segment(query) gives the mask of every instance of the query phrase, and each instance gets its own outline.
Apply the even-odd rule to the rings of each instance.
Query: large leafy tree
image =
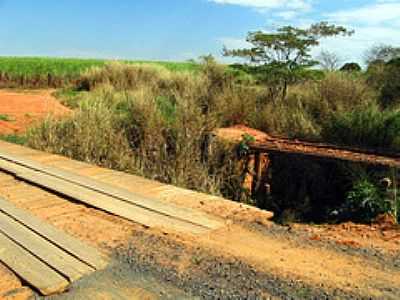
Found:
[[[319,63],[312,58],[311,53],[312,48],[318,46],[321,38],[341,35],[346,36],[354,33],[342,26],[331,25],[326,22],[322,22],[311,25],[309,28],[303,29],[290,26],[284,26],[271,33],[262,31],[250,32],[247,37],[247,41],[253,46],[251,48],[239,49],[228,49],[224,47],[224,55],[227,56],[246,58],[250,63],[245,66],[247,70],[253,73],[260,81],[264,82],[268,85],[272,98],[275,99],[279,96],[284,100],[287,94],[288,86],[309,75],[308,68],[309,68]]]

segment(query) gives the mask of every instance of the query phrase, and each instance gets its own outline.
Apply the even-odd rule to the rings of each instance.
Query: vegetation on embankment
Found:
[[[239,104],[244,99],[251,99],[255,92],[245,87],[233,87],[224,74],[224,68],[215,64],[205,66],[197,76],[187,72],[172,72],[163,67],[147,65],[142,66],[114,63],[103,69],[94,69],[88,72],[98,83],[94,89],[85,93],[78,103],[78,108],[72,117],[62,120],[48,120],[28,133],[28,142],[31,146],[104,166],[141,174],[154,179],[197,190],[222,195],[234,199],[241,199],[240,175],[242,175],[237,165],[231,161],[235,155],[228,145],[223,145],[213,141],[212,134],[214,129],[225,124],[233,101]],[[125,74],[131,74],[129,81]]]
[[[69,86],[79,80],[82,72],[94,67],[102,67],[111,60],[93,59],[61,58],[33,57],[0,57],[0,87],[35,88],[57,88]],[[124,61],[125,63],[134,64],[149,64],[160,65],[172,71],[191,71],[196,69],[196,64],[188,62],[157,62],[135,61]]]
[[[367,85],[362,75],[336,72],[327,73],[322,79],[292,86],[285,102],[277,103],[270,99],[267,88],[261,86],[238,83],[237,78],[223,66],[207,59],[200,67],[199,72],[172,72],[161,66],[113,63],[101,68],[95,67],[83,73],[78,88],[87,90],[82,92],[67,91],[62,93],[64,103],[76,108],[75,115],[63,120],[48,120],[28,133],[28,143],[33,147],[112,168],[127,171],[183,187],[220,195],[239,201],[252,202],[248,191],[242,188],[246,168],[242,157],[231,146],[222,144],[213,138],[213,132],[216,128],[242,123],[273,133],[323,140],[334,139],[339,116],[371,110],[375,106],[374,124],[364,125],[365,131],[357,131],[352,125],[343,130],[342,139],[346,134],[349,142],[359,141],[356,137],[362,136],[363,140],[372,141],[371,130],[385,130],[377,116],[386,115],[388,110],[381,109],[374,90]],[[369,180],[378,187],[380,176],[350,176],[346,170],[359,167],[327,165],[301,160],[286,167],[284,158],[280,160],[275,158],[275,164],[284,178],[292,178],[292,181],[280,180],[279,174],[275,174],[274,194],[265,207],[284,215],[294,207],[298,208],[297,218],[320,220],[332,217],[330,213],[335,210],[342,211],[347,214],[344,203],[353,188],[360,189],[360,180]],[[398,147],[393,142],[398,136],[394,130],[386,139],[382,138],[378,141],[382,147]],[[341,180],[332,179],[329,174],[336,174]],[[392,109],[391,118],[399,114]],[[280,190],[284,190],[286,195],[280,195]],[[289,199],[288,194],[298,195]],[[356,213],[363,214],[364,210],[360,209]]]

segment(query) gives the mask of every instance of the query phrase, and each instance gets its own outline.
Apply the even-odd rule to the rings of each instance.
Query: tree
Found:
[[[281,99],[285,101],[289,84],[295,83],[309,74],[307,71],[309,67],[314,66],[319,63],[312,59],[311,54],[311,49],[319,45],[321,38],[342,35],[346,37],[354,33],[341,26],[331,25],[326,22],[312,24],[309,28],[303,29],[290,26],[284,26],[271,33],[261,31],[249,32],[246,40],[253,45],[251,48],[243,49],[235,49],[231,50],[224,47],[224,56],[241,57],[249,60],[251,64],[247,66],[248,71],[252,72],[259,80],[267,84],[273,99],[280,95]]]
[[[398,105],[400,101],[400,47],[396,47],[388,45],[375,45],[365,53],[365,60],[368,65],[367,72],[367,78],[368,84],[376,89],[380,94],[380,102],[383,107],[389,107],[393,105]]]
[[[345,72],[358,72],[362,70],[361,66],[357,63],[353,62],[351,63],[347,63],[343,65],[340,69],[340,71]]]
[[[400,58],[396,58],[391,60],[385,65],[385,69],[383,79],[383,85],[381,89],[380,101],[383,107],[389,107],[394,105],[398,105],[400,102]]]
[[[340,67],[339,66],[341,60],[338,55],[332,52],[324,50],[323,49],[317,58],[319,63],[319,64],[323,70],[332,71],[336,70]]]
[[[396,58],[400,58],[400,47],[394,47],[389,45],[381,44],[380,45],[376,45],[372,47],[368,50],[366,52],[364,55],[365,61],[368,66],[372,64],[386,63]]]

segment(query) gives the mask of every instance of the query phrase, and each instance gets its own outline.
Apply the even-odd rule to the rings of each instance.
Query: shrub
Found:
[[[385,197],[381,190],[367,179],[363,178],[355,182],[352,189],[348,192],[345,203],[342,209],[351,219],[363,222],[370,222],[380,214],[387,213],[391,211],[391,202],[387,199]]]
[[[319,136],[320,129],[318,124],[309,111],[307,105],[300,98],[290,95],[287,99],[286,103],[281,103],[275,104],[271,102],[260,108],[259,112],[255,116],[251,125],[256,128],[272,134],[280,135],[284,135],[291,138],[314,138]]]
[[[17,144],[22,145],[26,144],[27,139],[26,138],[24,135],[8,134],[10,135],[0,135],[0,140],[3,140],[10,143],[14,143]]]
[[[314,89],[315,97],[313,101],[314,105],[322,105],[320,109],[324,119],[328,114],[332,113],[352,110],[361,106],[365,106],[374,101],[376,94],[366,83],[364,78],[356,74],[352,74],[337,72],[333,72],[326,75],[324,79],[317,83]]]
[[[336,113],[348,112],[357,109],[373,104],[376,97],[375,92],[366,84],[365,79],[360,76],[346,73],[334,72],[328,72],[323,79],[316,81],[310,81],[290,87],[286,101],[277,103],[269,102],[257,106],[257,112],[250,124],[259,129],[272,133],[295,138],[321,139],[321,130],[326,120]],[[263,93],[259,92],[260,97]]]
[[[351,63],[347,63],[343,65],[340,69],[340,71],[349,72],[358,72],[362,70],[361,66],[357,63],[353,63],[355,62]]]
[[[355,110],[348,112],[333,114],[325,124],[322,131],[322,135],[324,139],[333,143],[383,149],[396,151],[400,151],[400,111],[385,110],[381,111],[377,105],[373,105],[359,110]]]
[[[400,57],[387,63],[384,70],[384,83],[381,90],[380,101],[383,107],[388,108],[400,104]]]
[[[41,123],[38,127],[34,128],[28,132],[27,136],[29,145],[35,148],[50,152],[61,154],[76,159],[103,166],[120,170],[129,169],[133,163],[128,141],[125,136],[124,129],[120,126],[118,116],[116,116],[113,108],[106,103],[103,99],[104,94],[95,94],[86,99],[72,117],[60,120],[50,118]]]

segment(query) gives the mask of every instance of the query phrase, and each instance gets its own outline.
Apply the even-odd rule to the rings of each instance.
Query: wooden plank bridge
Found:
[[[75,202],[91,207],[134,223],[168,232],[181,232],[187,234],[200,235],[219,228],[225,224],[220,220],[199,211],[161,200],[166,193],[193,196],[194,192],[165,185],[135,176],[96,167],[59,156],[48,154],[5,142],[0,142],[0,186],[2,182],[1,173],[5,176],[3,180],[7,180],[10,175],[20,181]],[[109,259],[101,251],[58,229],[32,214],[22,207],[30,208],[34,205],[53,205],[43,198],[35,198],[35,193],[26,192],[26,185],[16,186],[11,195],[0,195],[0,261],[27,283],[43,295],[48,295],[65,290],[69,284],[84,276],[106,267]],[[129,189],[124,188],[124,180],[129,183]],[[107,177],[106,181],[97,179]]]

